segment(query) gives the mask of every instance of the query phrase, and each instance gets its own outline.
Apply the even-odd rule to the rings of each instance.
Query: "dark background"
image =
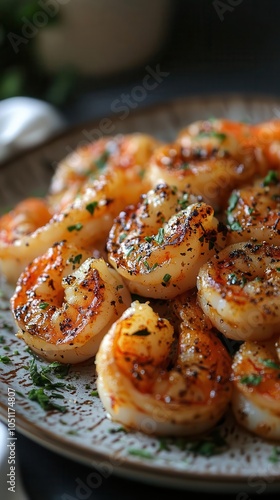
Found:
[[[239,93],[243,94],[259,94],[280,96],[280,2],[276,0],[244,0],[239,2],[227,0],[218,3],[210,0],[178,0],[173,2],[174,11],[170,18],[169,34],[163,47],[146,63],[152,66],[159,63],[162,71],[170,72],[169,77],[153,92],[149,93],[142,106],[183,96],[207,94]],[[52,82],[33,67],[27,67],[27,54],[22,54],[24,70],[29,77],[22,87],[15,85],[13,95],[28,95],[48,100],[56,105],[66,119],[69,126],[104,115],[108,117],[112,101],[122,93],[127,91],[141,82],[145,74],[145,67],[136,68],[132,71],[102,79],[84,78],[77,75],[68,89],[67,85],[59,87],[56,97],[51,99],[47,91]],[[89,469],[46,450],[22,436],[18,435],[18,455],[27,489],[32,500],[60,500],[65,493],[75,498],[75,477],[86,478]],[[142,497],[149,494],[165,498],[173,496],[193,498],[198,493],[169,490],[165,488],[157,488],[128,481],[112,476],[90,495],[83,497],[93,499],[134,498],[137,492]],[[7,47],[2,45],[2,71],[0,75],[0,88],[7,70],[13,68],[14,61]],[[238,500],[246,500],[255,496],[265,498],[266,494],[257,494],[253,491],[240,497],[234,494],[228,497]],[[6,3],[0,0],[0,7]],[[3,21],[9,21],[7,14]],[[2,94],[2,98],[12,96],[8,95]],[[27,83],[32,80],[32,85]]]

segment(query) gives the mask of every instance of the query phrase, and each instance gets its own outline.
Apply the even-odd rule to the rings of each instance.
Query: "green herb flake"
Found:
[[[123,433],[127,433],[127,430],[123,427],[120,427],[116,428],[112,428],[107,431],[111,434],[113,434],[123,432]]]
[[[207,457],[210,457],[224,452],[228,445],[225,439],[220,434],[219,430],[214,430],[211,434],[202,439],[189,444],[188,450],[200,455]]]
[[[236,285],[241,287],[242,288],[244,287],[247,282],[247,281],[246,277],[243,276],[240,278],[239,279],[235,273],[230,273],[228,277],[227,284],[232,285]]]
[[[239,196],[238,194],[233,192],[230,197],[228,203],[228,207],[227,212],[229,213],[233,211],[236,207],[239,200]]]
[[[165,233],[164,228],[160,228],[157,234],[154,239],[155,239],[156,242],[160,245],[162,245],[164,241],[164,235]]]
[[[262,376],[257,374],[251,374],[241,377],[240,382],[245,385],[247,385],[256,386],[260,384],[262,380]]]
[[[119,237],[119,243],[122,243],[125,239],[127,237],[127,233],[122,233]]]
[[[180,200],[178,200],[178,204],[180,205],[181,210],[185,210],[188,207],[189,203],[189,195],[188,193],[184,193],[184,194]]]
[[[280,370],[280,364],[271,359],[259,359],[259,360],[262,364],[268,368],[277,369],[275,370]]]
[[[131,246],[127,248],[126,247],[125,253],[126,257],[129,257],[132,252],[133,252],[134,248],[135,247]]]
[[[74,264],[74,265],[78,264],[79,265],[83,256],[81,255],[83,254],[77,254],[77,255],[70,258],[69,261],[70,262]]]
[[[95,210],[98,205],[98,203],[99,202],[96,201],[92,202],[86,205],[86,210],[92,215],[93,215]]]
[[[154,457],[151,453],[145,450],[138,449],[134,449],[132,448],[128,450],[128,453],[131,455],[146,459],[153,459]]]
[[[208,132],[204,131],[202,131],[198,133],[197,138],[209,138],[211,137],[216,138],[220,141],[222,142],[226,139],[227,135],[223,133],[213,130],[212,130]]]
[[[171,275],[167,273],[167,274],[164,275],[163,280],[164,283],[168,283],[170,281],[171,277]]]
[[[270,170],[266,176],[263,181],[263,186],[265,187],[270,185],[271,184],[277,184],[279,180],[277,171],[271,170]]]
[[[152,242],[153,238],[154,237],[148,236],[146,236],[145,239],[145,241],[149,242],[148,243]]]
[[[0,344],[5,344],[6,342],[6,341],[3,335],[1,335],[0,338]]]
[[[29,390],[28,397],[30,400],[38,402],[41,407],[45,410],[50,410],[54,409],[62,412],[66,412],[66,407],[64,406],[59,405],[51,400],[52,396],[50,396],[45,392],[43,388],[35,389],[36,388]]]
[[[96,167],[100,170],[102,170],[105,166],[108,161],[108,160],[110,156],[110,152],[106,150],[105,150],[94,163],[95,163]]]
[[[94,391],[91,391],[89,395],[93,397],[97,397],[98,399],[99,395],[99,394],[97,390],[92,390]]]
[[[70,232],[76,231],[80,231],[83,227],[84,226],[80,223],[78,223],[67,227],[67,230]]]
[[[230,229],[233,231],[242,231],[242,227],[238,221],[234,221],[230,223],[229,222]]]
[[[272,448],[272,452],[271,454],[268,458],[270,462],[275,463],[279,463],[280,461],[280,446],[275,446]]]
[[[39,309],[45,310],[45,309],[49,307],[49,303],[45,302],[41,302],[43,303],[39,304]]]
[[[4,364],[10,364],[11,362],[11,361],[10,357],[9,357],[5,355],[4,356],[0,356],[0,362]]]

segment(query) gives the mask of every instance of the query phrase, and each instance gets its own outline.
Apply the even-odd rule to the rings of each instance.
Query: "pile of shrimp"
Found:
[[[19,337],[38,355],[48,360],[74,364],[95,357],[98,392],[109,418],[130,428],[157,435],[194,435],[210,430],[231,410],[239,426],[265,439],[280,440],[280,121],[273,120],[257,124],[248,124],[225,119],[199,120],[182,129],[172,143],[163,143],[149,135],[136,133],[103,138],[76,150],[59,163],[44,199],[27,198],[0,219],[0,271],[7,281],[15,285],[11,306]]]

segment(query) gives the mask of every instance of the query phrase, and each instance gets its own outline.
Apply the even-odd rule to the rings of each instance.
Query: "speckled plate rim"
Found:
[[[17,423],[17,431],[38,444],[64,457],[80,463],[88,467],[92,467],[98,470],[109,463],[112,473],[127,479],[146,482],[154,486],[169,487],[176,489],[199,491],[204,492],[229,493],[252,492],[252,486],[249,480],[265,481],[267,493],[274,493],[279,492],[280,486],[280,478],[267,477],[267,474],[257,473],[253,476],[240,479],[239,475],[224,475],[218,479],[214,475],[184,471],[184,477],[177,471],[170,471],[166,466],[162,466],[159,470],[153,470],[153,467],[147,465],[142,461],[138,463],[132,463],[128,461],[118,464],[115,463],[118,459],[96,450],[91,454],[87,448],[69,442],[65,439],[60,437],[59,443],[52,434],[33,425],[21,416],[19,420],[20,424]],[[0,420],[5,424],[4,408],[0,403]],[[112,467],[112,460],[114,463]]]
[[[256,121],[273,117],[278,117],[276,112],[280,110],[280,97],[257,95],[224,94],[224,95],[191,96],[174,100],[148,107],[141,108],[131,113],[124,123],[116,116],[110,117],[115,127],[114,133],[126,133],[140,131],[147,132],[143,124],[151,123],[154,117],[168,115],[172,125],[171,130],[178,129],[196,119],[203,119],[212,116],[221,117],[225,116],[237,120],[241,110],[246,110],[252,121]],[[227,492],[252,491],[247,479],[237,474],[225,474],[217,477],[207,473],[197,473],[184,471],[184,479],[181,472],[170,470],[165,466],[158,468],[140,461],[135,463],[122,459],[122,463],[113,465],[113,472],[123,477],[149,482],[155,485],[203,491]],[[17,431],[35,441],[39,444],[59,454],[89,466],[97,466],[102,461],[110,460],[110,455],[96,450],[91,451],[87,448],[62,437],[57,441],[57,435],[30,422],[20,414],[17,419]],[[100,120],[94,120],[68,129],[37,146],[16,154],[9,160],[0,166],[0,173],[4,173],[18,161],[28,161],[33,156],[41,155],[45,158],[46,152],[55,147],[59,150],[65,143],[78,145],[83,138],[82,132],[96,127],[100,124]],[[271,475],[271,484],[267,483],[267,490],[272,492],[279,491],[280,483],[280,476]],[[163,126],[158,136],[164,140],[172,140],[172,133]],[[0,419],[6,424],[6,407],[0,404]],[[260,473],[255,472],[258,477],[268,478]],[[259,112],[261,108],[264,112],[260,119]],[[137,126],[140,120],[142,127]],[[184,115],[185,121],[181,122]],[[163,123],[161,118],[158,123]],[[159,132],[158,128],[155,132]]]

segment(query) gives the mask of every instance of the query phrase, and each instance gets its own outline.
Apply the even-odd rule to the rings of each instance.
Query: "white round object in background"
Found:
[[[24,97],[13,97],[0,101],[0,162],[7,160],[9,156],[14,154],[29,147],[34,146],[49,137],[54,133],[63,128],[65,124],[58,111],[51,105],[43,101],[34,98]]]

